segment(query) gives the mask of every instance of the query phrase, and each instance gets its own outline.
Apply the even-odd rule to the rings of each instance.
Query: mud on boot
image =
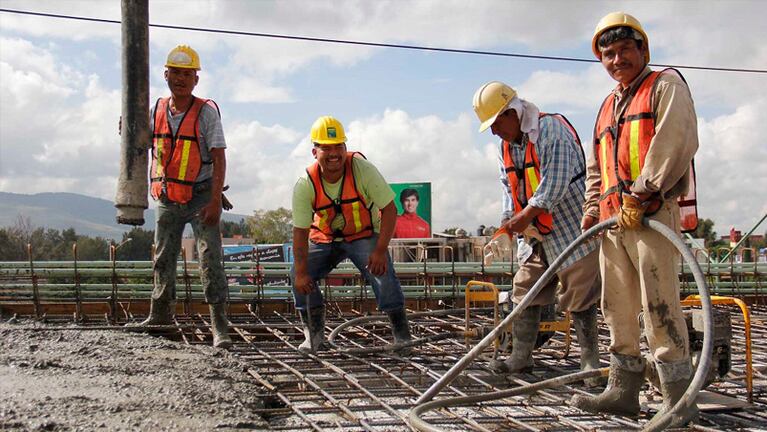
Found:
[[[692,379],[693,373],[693,369],[690,358],[678,362],[668,363],[656,362],[657,372],[663,397],[663,403],[657,414],[652,418],[651,423],[658,419],[669,410],[671,410],[682,397],[687,389]],[[699,412],[695,401],[680,409],[672,418],[668,428],[682,427],[691,422],[697,422],[699,418]]]
[[[541,316],[541,306],[530,306],[521,312],[520,316],[512,322],[512,350],[509,358],[504,361],[492,360],[489,365],[492,370],[498,373],[504,373],[511,374],[523,372],[531,372],[534,365],[532,354],[536,344]]]
[[[211,320],[211,330],[213,337],[213,347],[227,349],[231,347],[232,341],[228,333],[228,320],[226,316],[226,303],[221,303],[219,304],[211,304],[209,305]]]
[[[173,324],[173,312],[175,309],[175,302],[169,301],[151,299],[149,316],[143,321],[136,323],[128,323],[124,327],[133,328],[149,326],[168,325]]]
[[[390,323],[395,344],[405,342],[412,340],[409,328],[409,325],[406,312],[404,308],[401,308],[386,312]],[[408,346],[395,351],[401,355],[409,355],[412,351],[412,347]]]
[[[575,395],[571,400],[570,404],[584,411],[595,413],[606,413],[625,416],[636,416],[640,413],[639,393],[644,381],[644,373],[645,367],[643,358],[612,353],[611,358],[610,372],[606,389],[600,395],[594,396]]]
[[[306,310],[299,310],[300,315],[303,323],[305,340],[299,345],[298,350],[304,354],[314,354],[325,349],[324,342],[325,312],[324,305]]]
[[[598,341],[597,312],[597,306],[594,304],[584,311],[576,312],[572,312],[573,324],[576,330],[577,340],[580,347],[580,370],[585,371],[599,369],[600,365]],[[608,382],[606,377],[595,377],[586,379],[584,381],[585,386],[591,388],[604,385]]]

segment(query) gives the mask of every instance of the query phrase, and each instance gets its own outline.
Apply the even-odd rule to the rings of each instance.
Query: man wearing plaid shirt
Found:
[[[576,131],[561,114],[541,114],[535,105],[518,97],[512,87],[494,80],[484,85],[475,93],[473,107],[481,122],[480,132],[490,128],[493,134],[501,138],[499,151],[503,196],[502,235],[495,236],[487,246],[487,258],[491,260],[512,235],[517,239],[517,255],[520,267],[513,280],[512,302],[518,304],[561,252],[579,236],[585,190],[585,158]],[[560,310],[571,311],[581,351],[581,370],[599,368],[596,304],[600,296],[598,242],[588,242],[577,249],[560,267],[556,277],[547,284],[512,325],[513,351],[507,360],[493,362],[490,366],[499,372],[514,373],[531,370],[533,365],[532,354],[540,325],[542,307],[556,302],[558,281],[562,284],[559,295]],[[587,381],[587,385],[598,385],[599,378]]]

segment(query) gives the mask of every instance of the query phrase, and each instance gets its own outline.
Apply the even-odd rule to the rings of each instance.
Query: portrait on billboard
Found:
[[[393,238],[431,238],[431,183],[396,183],[390,185],[396,194],[395,201],[398,212]]]

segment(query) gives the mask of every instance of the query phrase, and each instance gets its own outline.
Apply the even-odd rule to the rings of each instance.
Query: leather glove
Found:
[[[232,209],[233,207],[232,203],[230,202],[226,196],[222,193],[222,206],[223,210],[228,211]],[[229,185],[225,185],[227,186],[224,186],[223,191],[225,191],[229,189]]]
[[[511,253],[513,243],[507,231],[503,228],[496,231],[496,232],[488,243],[483,249],[484,259],[484,265],[486,266],[491,265],[493,261]]]
[[[643,228],[642,220],[647,206],[636,197],[632,195],[624,193],[622,196],[622,203],[617,221],[620,228],[626,230],[638,230]]]
[[[222,206],[223,210],[229,211],[230,210],[234,207],[233,206],[226,196],[222,193]]]
[[[537,240],[542,242],[543,238],[538,229],[532,224],[531,224],[520,234],[522,234],[527,242],[529,242],[531,238],[532,239],[537,239]]]

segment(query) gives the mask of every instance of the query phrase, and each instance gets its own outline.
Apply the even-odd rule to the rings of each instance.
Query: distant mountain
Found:
[[[58,229],[74,228],[78,234],[108,238],[121,239],[124,232],[130,231],[133,226],[117,224],[115,220],[116,210],[113,202],[106,200],[73,193],[40,193],[31,195],[0,192],[0,227],[14,226],[19,216],[29,218],[33,226]],[[154,229],[155,219],[155,210],[151,208],[144,212],[145,223],[141,228],[149,230]],[[248,216],[233,213],[223,212],[223,220],[237,222]]]

